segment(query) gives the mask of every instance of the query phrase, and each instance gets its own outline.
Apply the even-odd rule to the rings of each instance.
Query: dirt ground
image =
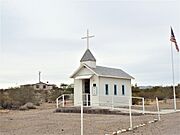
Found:
[[[45,104],[38,108],[38,109],[26,111],[11,111],[7,112],[3,111],[0,114],[0,135],[80,135],[80,114],[70,113],[52,113],[55,109],[55,104]],[[114,115],[92,114],[84,114],[84,135],[100,135],[109,134],[120,129],[127,128],[129,127],[129,116],[121,115]],[[123,134],[151,135],[151,134],[156,135],[179,135],[178,129],[180,129],[180,113],[174,113],[161,116],[162,120],[158,122],[150,124],[144,127],[140,127],[140,128],[134,131],[128,132]],[[133,116],[133,124],[134,126],[141,123],[145,123],[158,117],[155,115],[143,115],[139,116]]]
[[[180,135],[180,112],[176,112],[178,113],[174,113],[163,115],[161,117],[161,121],[159,121],[155,123],[147,125],[143,127],[141,127],[136,130],[129,132],[124,133],[121,135]]]

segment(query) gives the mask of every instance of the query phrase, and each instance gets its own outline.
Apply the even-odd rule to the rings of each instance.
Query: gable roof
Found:
[[[93,55],[89,49],[87,49],[80,61],[80,62],[87,61],[96,61],[95,57]]]
[[[75,78],[74,77],[80,70],[84,65],[87,69],[88,69],[92,71],[92,72],[98,76],[107,77],[119,78],[130,79],[134,79],[134,78],[122,70],[120,69],[106,67],[100,66],[96,66],[96,68],[92,68],[85,64],[83,64],[73,73],[75,74],[71,75],[71,78]]]
[[[120,69],[106,67],[100,66],[96,66],[96,68],[91,68],[94,72],[100,76],[108,77],[123,78],[130,79],[134,79],[134,78],[122,70]]]

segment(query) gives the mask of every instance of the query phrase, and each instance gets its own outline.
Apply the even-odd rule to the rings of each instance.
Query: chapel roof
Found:
[[[96,68],[89,67],[88,65],[84,64],[82,64],[71,76],[71,78],[74,78],[80,70],[84,67],[90,70],[95,74],[98,76],[104,77],[117,78],[130,79],[134,79],[134,77],[133,77],[124,71],[120,69],[107,67],[101,66],[96,66]]]
[[[80,61],[80,62],[89,61],[96,61],[95,57],[93,55],[89,49],[87,49]]]
[[[100,66],[96,66],[96,68],[91,68],[94,72],[100,76],[111,77],[123,78],[130,79],[135,79],[127,73],[120,69],[107,67]]]

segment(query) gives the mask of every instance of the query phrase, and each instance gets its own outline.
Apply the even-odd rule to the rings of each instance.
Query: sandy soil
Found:
[[[3,135],[80,135],[80,114],[70,113],[53,113],[55,105],[46,105],[34,110],[24,111],[14,111],[4,112],[0,113],[0,134]],[[129,127],[129,117],[122,115],[113,115],[91,114],[84,114],[84,135],[103,135],[107,133],[111,133],[120,129]],[[142,127],[134,131],[123,134],[136,134],[140,135],[161,134],[174,135],[178,134],[178,128],[180,128],[180,113],[175,113],[162,116],[162,121],[148,125],[149,126]],[[133,125],[135,125],[146,122],[153,119],[158,117],[155,115],[145,115],[140,116],[133,116]]]
[[[159,121],[155,123],[146,125],[146,126],[138,128],[139,129],[129,132],[124,133],[121,135],[180,135],[180,112],[176,112],[178,113],[174,113],[163,115],[161,117],[161,121]]]

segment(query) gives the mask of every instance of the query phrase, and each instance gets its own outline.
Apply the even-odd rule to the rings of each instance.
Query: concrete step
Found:
[[[129,115],[129,112],[123,112],[119,110],[117,110],[110,109],[104,108],[106,109],[100,108],[84,107],[83,109],[83,113],[92,114],[106,114],[121,115]],[[81,108],[79,107],[60,107],[62,108],[58,108],[53,112],[60,113],[79,113],[81,112]],[[139,113],[133,112],[132,115],[135,116],[139,116],[143,114]]]

